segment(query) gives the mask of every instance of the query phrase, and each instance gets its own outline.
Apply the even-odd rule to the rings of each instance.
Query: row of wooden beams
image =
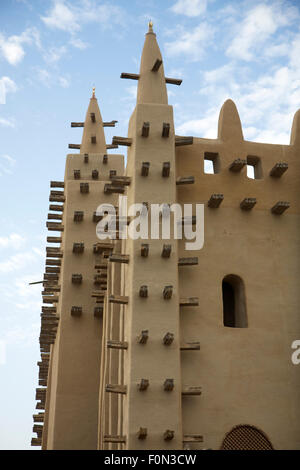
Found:
[[[122,394],[124,395],[127,394],[127,386],[118,384],[106,384],[105,390],[109,393]],[[201,395],[202,391],[201,392],[201,387],[197,386],[186,386],[182,388],[181,393],[184,396],[197,396]],[[163,384],[164,391],[172,391],[174,388],[174,379],[167,378]],[[149,383],[149,379],[142,379],[144,388],[144,391],[148,387]],[[142,381],[138,386],[140,389]]]
[[[49,205],[49,210],[54,211],[63,212],[64,210],[64,205]]]
[[[64,182],[60,181],[51,181],[50,183],[50,187],[53,188],[64,188]]]
[[[80,150],[81,146],[80,144],[68,144],[68,148],[71,149],[75,149]],[[112,144],[108,144],[106,145],[106,149],[114,149],[118,148],[118,143],[117,145],[114,141]],[[96,138],[97,137],[93,136],[91,138],[91,143],[96,143]],[[125,144],[120,144],[123,145],[127,145]]]
[[[125,341],[109,340],[107,342],[107,347],[111,349],[124,350],[128,350],[128,342]],[[188,342],[181,344],[180,349],[182,351],[189,351],[200,350],[200,342]],[[137,338],[137,342],[141,344],[146,344],[149,338],[149,330],[143,330]],[[168,332],[163,339],[163,344],[168,345],[172,344],[174,339],[174,335]],[[71,307],[74,308],[76,307]]]
[[[199,301],[198,297],[189,297],[187,298],[180,298],[180,306],[184,307],[189,306],[197,306],[199,305]],[[111,295],[109,297],[109,302],[111,303],[122,304],[126,305],[129,301],[129,297],[127,296]],[[148,287],[146,286],[141,286],[139,293],[140,297],[147,297],[148,295]],[[171,286],[166,286],[169,291]],[[98,296],[100,295],[99,293]]]
[[[115,120],[113,120],[109,122],[104,122],[102,123],[103,127],[115,127],[115,124],[119,121]],[[71,122],[71,126],[72,128],[76,128],[80,127],[80,128],[84,127],[84,122]],[[93,114],[95,113],[90,113]],[[93,122],[95,122],[94,120]]]
[[[104,435],[103,442],[106,443],[114,443],[125,444],[126,442],[126,436],[122,436]],[[183,436],[183,443],[202,443],[203,441],[203,436],[198,434],[189,434]],[[147,428],[143,428],[141,427],[137,433],[137,438],[139,439],[143,439],[147,438],[148,432]],[[165,440],[171,440],[175,437],[175,432],[171,430],[166,430],[163,434],[164,441]]]
[[[127,137],[113,136],[112,140],[112,144],[115,145],[131,146],[132,142],[132,139]]]
[[[139,74],[129,73],[121,73],[120,78],[125,79],[139,80],[140,76]],[[165,82],[168,84],[179,85],[177,86],[181,85],[182,81],[182,79],[177,79],[165,77]]]

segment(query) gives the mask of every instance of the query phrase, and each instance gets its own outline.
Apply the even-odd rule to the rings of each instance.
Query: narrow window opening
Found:
[[[262,170],[261,160],[259,157],[255,156],[247,156],[247,177],[253,179],[260,179],[263,177]]]
[[[223,311],[223,322],[224,326],[234,328],[246,328],[248,325],[246,309],[245,290],[243,280],[238,276],[232,274],[225,277],[222,282]]]
[[[215,174],[220,172],[220,161],[219,154],[217,153],[205,152],[204,155],[204,173],[209,174]]]

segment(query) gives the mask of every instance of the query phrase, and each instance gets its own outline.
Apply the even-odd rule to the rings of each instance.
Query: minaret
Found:
[[[148,239],[127,239],[125,245],[125,253],[129,255],[129,262],[125,267],[124,275],[127,280],[124,293],[128,298],[128,304],[125,311],[125,339],[128,343],[128,349],[124,354],[124,383],[126,390],[124,405],[124,425],[123,429],[127,449],[182,449],[181,395],[182,391],[180,363],[179,327],[178,264],[177,239],[151,239],[149,215],[149,232]],[[143,50],[140,69],[136,108],[131,116],[127,141],[130,145],[128,153],[127,176],[131,178],[131,184],[128,188],[128,207],[133,203],[148,203],[149,211],[152,204],[171,204],[176,202],[175,153],[175,139],[172,107],[168,105],[166,83],[160,50],[150,21]]]
[[[106,145],[104,132],[103,127],[103,123],[97,99],[95,95],[95,87],[93,87],[92,97],[91,97],[84,124],[84,129],[81,143],[80,148],[80,153],[106,153]]]
[[[63,206],[51,205],[50,210],[59,211],[61,224],[48,223],[49,230],[61,230],[60,247],[46,252],[48,256],[59,256],[58,261],[52,258],[46,261],[46,272],[55,272],[58,286],[51,301],[54,305],[54,310],[59,319],[59,325],[56,338],[50,353],[50,363],[47,386],[47,393],[43,439],[43,449],[97,449],[99,390],[101,355],[102,322],[103,302],[95,291],[106,290],[106,268],[102,260],[101,249],[96,233],[98,218],[96,212],[101,203],[117,204],[118,196],[111,191],[108,195],[104,189],[110,181],[111,172],[119,175],[124,173],[123,155],[107,155],[102,119],[95,95],[94,89],[85,120],[73,127],[84,127],[80,154],[67,155],[64,182],[59,183],[65,190],[58,196],[64,200]],[[56,266],[55,271],[49,271],[48,264]],[[55,214],[51,213],[48,218],[53,220]],[[57,197],[57,191],[52,191],[53,196]],[[101,263],[101,272],[96,266]]]

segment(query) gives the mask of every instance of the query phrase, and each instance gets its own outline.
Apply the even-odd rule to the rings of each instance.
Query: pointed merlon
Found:
[[[241,142],[244,140],[240,118],[235,104],[232,100],[228,99],[223,105],[220,112],[218,126],[218,139],[224,141],[228,141]]]
[[[295,114],[293,120],[292,128],[291,133],[290,141],[290,145],[293,145],[297,147],[300,147],[300,108]]]
[[[164,70],[161,53],[156,40],[156,36],[153,31],[153,27],[149,25],[149,29],[146,35],[145,41],[142,54],[139,77],[138,84],[137,99],[137,103],[168,104],[168,100]],[[160,64],[154,74],[152,70],[155,63],[158,63],[159,60]]]
[[[106,145],[104,132],[103,127],[103,123],[100,111],[97,100],[95,96],[95,91],[93,87],[93,92],[86,115],[82,140],[80,147],[80,153],[106,153]]]

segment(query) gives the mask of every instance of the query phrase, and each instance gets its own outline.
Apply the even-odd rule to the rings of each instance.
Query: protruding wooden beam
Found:
[[[169,137],[170,131],[170,123],[168,123],[164,122],[163,124],[162,133],[162,137],[166,138]]]
[[[170,173],[170,169],[171,165],[170,162],[164,162],[162,166],[162,176],[165,177],[169,177]]]
[[[125,385],[111,384],[107,384],[105,390],[106,388],[106,392],[120,394],[126,394],[127,392],[127,386]]]
[[[64,188],[64,182],[62,181],[51,181],[50,183],[50,187],[53,188]]]
[[[94,244],[93,248],[93,252],[96,254],[100,254],[106,251],[110,251],[113,250],[115,244],[110,241],[103,241],[95,244]]]
[[[178,266],[189,266],[198,265],[198,257],[188,257],[186,258],[179,258],[178,262]]]
[[[126,350],[128,349],[128,342],[123,341],[109,340],[107,342],[107,348],[111,349]]]
[[[60,272],[60,268],[58,267],[46,267],[45,270],[46,273],[55,273],[59,274]]]
[[[235,172],[240,172],[245,165],[247,165],[247,160],[245,159],[236,158],[230,165],[229,168],[230,171]]]
[[[61,266],[61,260],[59,259],[46,259],[46,265],[51,266]]]
[[[126,79],[139,80],[139,74],[127,73],[121,73],[120,78],[122,79]]]
[[[278,178],[280,177],[287,171],[288,167],[288,163],[280,162],[278,163],[276,163],[270,172],[270,176]]]
[[[212,194],[208,202],[208,207],[213,208],[218,208],[222,202],[224,198],[224,195],[222,194],[218,193],[216,194]]]
[[[107,164],[108,162],[108,156],[109,155],[105,154],[103,156],[103,164]]]
[[[111,180],[113,184],[120,185],[129,186],[131,183],[131,177],[129,176],[123,176],[115,174],[111,174],[110,176],[110,180]]]
[[[246,198],[241,201],[240,206],[241,209],[247,211],[252,210],[255,205],[257,201],[256,202],[256,198]]]
[[[165,441],[169,441],[173,439],[175,435],[175,431],[167,429],[164,433],[163,436],[163,437]]]
[[[115,262],[128,264],[129,262],[129,255],[125,254],[119,254],[115,253],[115,254],[110,255],[109,260],[111,262]]]
[[[61,243],[62,241],[62,237],[49,237],[51,236],[47,237],[47,242],[50,243]]]
[[[84,122],[71,122],[71,128],[75,128],[76,126],[76,128],[81,127],[79,128],[84,127]]]
[[[84,182],[86,183],[80,183],[80,193],[85,194],[89,193],[89,183]]]
[[[109,298],[109,302],[111,303],[120,304],[124,304],[124,305],[128,304],[129,300],[129,298],[128,296],[110,295]]]
[[[174,388],[174,379],[166,379],[163,386],[165,391],[172,391]]]
[[[91,136],[91,144],[96,144],[97,142],[96,136]]]
[[[142,244],[141,247],[141,256],[144,257],[148,257],[149,253],[149,244]]]
[[[167,332],[163,338],[163,344],[168,346],[171,345],[174,340],[174,334],[173,334],[169,332]]]
[[[150,164],[150,162],[142,162],[141,175],[144,176],[148,176],[149,172]]]
[[[182,344],[181,343],[180,349],[181,351],[196,350],[200,350],[200,342],[186,342]]]
[[[57,296],[51,296],[47,297],[43,297],[43,303],[57,303],[59,299]]]
[[[193,143],[193,137],[191,136],[175,136],[175,146],[192,145]]]
[[[46,222],[46,227],[47,227],[49,231],[58,231],[63,232],[64,230],[64,226],[62,224],[58,223],[50,222]]]
[[[82,314],[82,307],[80,306],[72,306],[71,309],[71,315],[75,317],[80,317]]]
[[[195,183],[195,177],[193,176],[189,176],[187,177],[178,177],[176,180],[176,185],[180,185],[193,184]]]
[[[203,437],[202,435],[194,434],[183,435],[183,443],[202,443],[203,441]]]
[[[116,149],[119,147],[117,146],[119,145],[115,144],[111,143],[113,144],[107,144],[106,147],[107,150],[112,149]]]
[[[80,179],[81,175],[80,170],[78,169],[74,169],[73,173],[74,175],[74,179]]]
[[[70,149],[76,149],[80,150],[80,144],[69,144],[68,147]]]
[[[89,161],[89,156],[86,152],[86,154],[84,154],[84,162],[86,165]]]
[[[148,296],[148,286],[146,285],[142,285],[139,290],[139,296],[143,298],[147,298]]]
[[[171,254],[172,246],[171,244],[164,244],[163,247],[161,255],[164,258],[169,258]]]
[[[63,212],[64,210],[64,205],[49,205],[49,210],[54,211]]]
[[[175,85],[180,86],[182,82],[182,79],[169,78],[167,77],[166,76],[165,80],[167,84],[171,84]]]
[[[94,124],[96,121],[95,114],[93,111],[92,113],[90,113],[91,120]]]
[[[131,146],[132,142],[132,139],[127,137],[113,136],[112,140],[112,144],[115,145]]]
[[[110,184],[105,184],[104,187],[104,193],[107,194],[114,194],[112,193],[120,194],[124,194],[125,190],[124,186],[122,185],[116,186],[118,185]]]
[[[126,442],[126,436],[120,436],[104,435],[103,442],[106,443],[114,443],[125,444]]]
[[[290,203],[286,201],[279,201],[271,208],[271,212],[274,214],[280,215],[284,212],[290,207]]]
[[[83,279],[83,278],[82,274],[72,274],[72,279],[71,277],[72,283],[73,284],[81,284]]]
[[[157,58],[151,70],[154,72],[157,72],[162,64],[162,60],[158,58]]]
[[[181,307],[192,306],[197,306],[199,305],[199,301],[198,297],[189,297],[187,298],[180,298],[180,305]]]
[[[99,171],[97,169],[93,169],[95,170],[92,170],[92,179],[97,180],[99,176]]]
[[[33,421],[39,423],[44,422],[44,418],[45,414],[43,413],[40,413],[33,415]]]
[[[142,134],[141,132],[142,137],[148,137],[149,135],[150,127],[150,123],[148,122],[144,122],[143,125],[142,130]]]
[[[149,336],[149,330],[142,330],[140,335],[138,336],[137,341],[138,343],[142,344],[146,344],[148,340]]]
[[[73,243],[73,253],[83,253],[84,251],[84,243],[82,242],[76,242],[78,243]]]
[[[82,211],[74,211],[74,214],[73,219],[75,222],[79,222],[83,221],[84,216],[84,212]]]
[[[115,127],[115,124],[119,122],[117,120],[113,120],[109,122],[103,122],[103,127]]]
[[[31,441],[31,446],[39,446],[39,448],[42,444],[42,438],[32,438]]]
[[[137,433],[137,438],[141,440],[142,440],[146,439],[147,435],[147,428],[140,427],[139,431]]]
[[[147,389],[149,386],[149,380],[147,379],[143,379],[143,377],[138,385],[138,389],[139,391],[143,391],[147,390]]]
[[[191,395],[192,396],[201,395],[201,387],[197,386],[187,386],[189,387],[184,387],[182,390],[182,395],[185,396]]]
[[[167,286],[165,286],[163,292],[163,298],[166,299],[171,299],[173,291],[173,286],[171,285]]]

